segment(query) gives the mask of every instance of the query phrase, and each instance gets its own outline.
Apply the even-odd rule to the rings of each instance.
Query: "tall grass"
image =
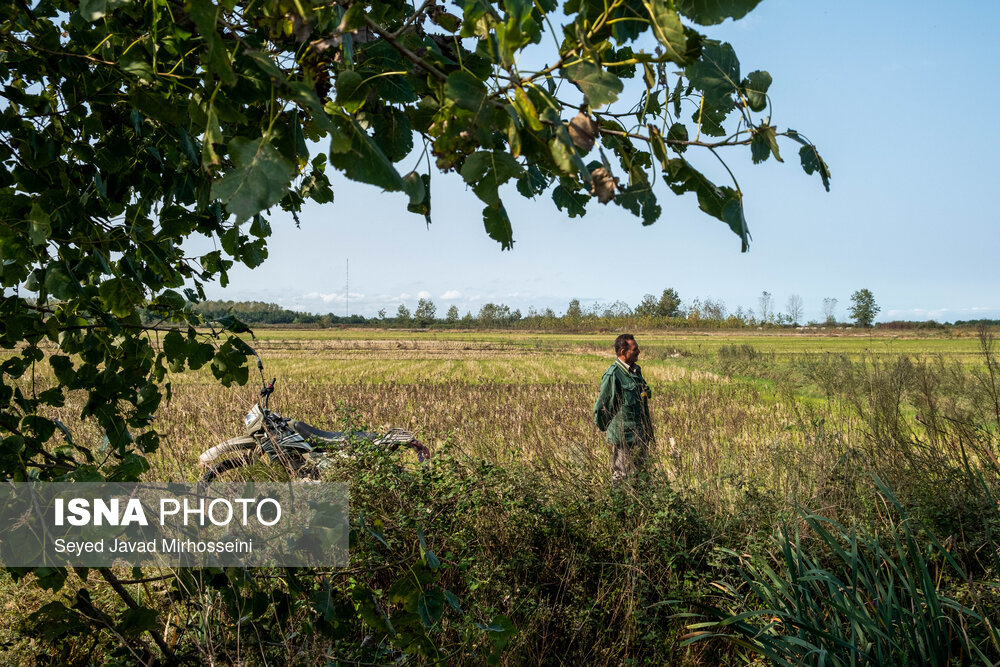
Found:
[[[819,664],[840,665],[873,664],[994,664],[1000,656],[1000,631],[994,622],[997,606],[994,600],[982,601],[978,590],[985,587],[974,582],[938,538],[918,522],[909,518],[890,490],[877,479],[886,512],[896,520],[876,531],[844,525],[813,512],[801,512],[803,526],[781,533],[776,540],[777,554],[743,557],[733,551],[726,552],[737,561],[738,583],[716,583],[724,602],[709,612],[716,620],[692,624],[688,643],[721,638],[779,665]],[[984,546],[995,551],[1000,545],[990,538]]]

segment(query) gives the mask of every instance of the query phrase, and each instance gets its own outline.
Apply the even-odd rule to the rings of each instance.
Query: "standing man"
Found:
[[[632,477],[645,465],[654,437],[648,404],[650,390],[642,376],[641,369],[636,362],[641,352],[632,334],[621,334],[615,340],[614,347],[617,359],[603,375],[599,396],[594,407],[594,422],[599,429],[606,432],[606,440],[612,451],[612,479],[615,486]]]

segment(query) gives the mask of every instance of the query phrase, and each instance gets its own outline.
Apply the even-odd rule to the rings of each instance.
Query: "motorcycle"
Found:
[[[198,483],[207,484],[223,476],[227,478],[240,473],[234,471],[252,466],[259,460],[284,469],[290,479],[298,477],[315,477],[320,469],[336,454],[347,455],[351,445],[360,441],[367,441],[395,452],[400,446],[413,450],[419,462],[429,459],[429,450],[409,431],[396,427],[383,434],[364,431],[324,431],[304,422],[283,417],[278,413],[269,409],[269,400],[274,391],[276,378],[268,383],[265,379],[262,362],[258,354],[257,364],[262,384],[257,404],[244,416],[244,435],[224,441],[199,454],[199,465],[205,469]]]

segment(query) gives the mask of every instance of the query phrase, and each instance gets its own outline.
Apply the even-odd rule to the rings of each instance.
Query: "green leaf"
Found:
[[[113,469],[111,473],[108,477],[108,481],[121,482],[131,482],[138,481],[143,473],[147,472],[150,468],[149,464],[143,456],[133,453],[129,453]]]
[[[497,207],[500,203],[498,191],[499,186],[511,179],[520,175],[522,171],[521,167],[511,155],[500,151],[477,151],[466,158],[461,171],[461,175],[467,183],[474,186],[473,190],[481,200],[492,207]]]
[[[553,189],[552,196],[553,201],[560,210],[564,210],[571,217],[582,217],[586,212],[586,204],[589,199],[587,195],[570,189],[562,184]]]
[[[445,94],[457,107],[473,111],[477,111],[485,104],[487,92],[485,85],[479,78],[469,72],[459,69],[448,76],[445,85]]]
[[[144,299],[143,294],[136,282],[120,278],[115,278],[102,282],[98,289],[100,295],[110,312],[118,317],[124,318],[134,314],[136,309]]]
[[[648,12],[653,33],[663,47],[668,58],[673,62],[683,66],[688,60],[686,55],[687,41],[683,26],[677,13],[666,0],[643,0],[643,4]]]
[[[424,627],[431,628],[441,617],[443,613],[445,599],[441,590],[434,589],[426,592],[420,596],[417,609]]]
[[[416,93],[410,81],[404,75],[392,75],[378,77],[373,83],[378,96],[387,102],[405,104],[411,103],[417,99]],[[353,6],[364,6],[360,3]]]
[[[232,69],[231,57],[225,46],[224,42],[218,31],[217,21],[220,8],[210,0],[189,0],[186,5],[192,19],[195,23],[199,32],[207,43],[207,57],[202,59],[208,70],[219,76],[222,81],[228,85],[236,84],[236,77]]]
[[[215,349],[211,344],[194,340],[189,340],[186,345],[186,352],[188,364],[191,370],[197,370],[210,361],[211,361],[215,353]]]
[[[543,126],[539,117],[536,107],[527,94],[520,86],[515,89],[515,96],[513,104],[523,125],[527,126],[533,131],[538,132],[542,130]]]
[[[512,227],[506,211],[501,201],[497,207],[488,206],[483,209],[483,220],[485,228],[489,236],[500,243],[503,250],[511,249],[513,245]]]
[[[689,140],[689,136],[686,126],[681,123],[674,123],[670,128],[667,135],[667,141],[671,148],[678,153],[682,153],[687,149],[687,145],[683,144],[671,143],[672,142],[685,142]]]
[[[279,202],[288,190],[289,185],[296,172],[294,166],[262,137],[252,141],[238,136],[230,142],[229,148],[235,167],[221,179],[212,184],[211,197],[224,203],[229,213],[236,216],[237,221],[246,220]]]
[[[245,384],[248,378],[248,368],[246,364],[246,356],[234,349],[230,340],[220,346],[212,361],[211,368],[213,375],[222,382],[224,386],[229,387],[234,382],[240,385]]]
[[[37,203],[33,203],[28,215],[29,225],[29,237],[33,245],[41,245],[45,243],[51,234],[50,215]]]
[[[106,13],[106,8],[107,0],[81,0],[79,8],[79,12],[82,18],[88,22],[94,22],[104,17]]]
[[[751,142],[751,154],[753,163],[758,164],[766,160],[770,156],[771,152],[770,148],[766,139],[761,133],[754,132]]]
[[[447,590],[444,590],[443,593],[445,599],[448,603],[457,613],[461,614],[463,613],[458,598],[454,594]]]
[[[423,181],[417,172],[411,171],[403,177],[403,191],[409,196],[409,206],[416,206],[422,203],[426,197],[426,193]]]
[[[766,160],[769,155],[773,154],[777,161],[782,162],[776,138],[776,129],[772,126],[763,124],[753,129],[753,137],[751,143],[752,158],[754,163],[758,163]]]
[[[691,192],[696,193],[700,208],[705,212],[728,225],[740,237],[742,251],[746,252],[749,247],[750,236],[743,212],[741,194],[729,187],[717,186],[701,173],[695,169],[683,158],[673,158],[668,163],[668,168],[664,174],[670,188],[676,194]]]
[[[563,74],[580,89],[589,105],[595,109],[607,104],[615,102],[623,89],[623,85],[620,79],[613,74],[604,70],[599,66],[591,62],[583,61],[576,64],[563,68]]]
[[[135,636],[147,631],[152,631],[160,629],[156,611],[150,608],[144,607],[128,609],[122,614],[118,629],[123,634],[129,636]]]
[[[507,616],[501,615],[497,615],[493,620],[491,624],[487,626],[477,624],[477,627],[489,633],[488,637],[492,644],[491,650],[487,656],[487,664],[494,665],[499,664],[503,649],[507,644],[518,632],[512,621]]]
[[[662,211],[650,186],[645,183],[639,183],[622,189],[615,198],[615,202],[641,219],[644,226],[652,224],[658,220]]]
[[[350,179],[378,186],[388,191],[400,191],[403,187],[402,180],[392,163],[366,133],[352,120],[345,130],[350,136],[350,148],[344,152],[331,153],[328,159],[331,165],[341,170]]]
[[[344,107],[350,114],[357,110],[365,101],[367,97],[367,90],[364,84],[364,78],[357,72],[353,70],[343,70],[337,77],[336,83],[337,103]]]
[[[802,166],[805,172],[810,175],[815,172],[819,172],[823,185],[828,193],[830,189],[829,183],[831,175],[828,167],[824,160],[822,159],[814,145],[810,144],[801,148],[799,152]]]
[[[518,180],[517,185],[518,192],[523,196],[527,198],[533,198],[545,191],[549,184],[549,180],[546,177],[536,165],[532,164],[528,168]]]
[[[557,137],[553,137],[549,143],[552,158],[556,165],[563,173],[568,174],[574,173],[574,159],[575,155],[574,150],[571,145],[562,141]]]
[[[663,138],[657,127],[651,124],[648,127],[650,140],[649,142],[654,155],[661,164],[662,168],[666,169],[666,163],[667,159],[666,148]]]
[[[691,83],[705,94],[706,102],[714,106],[724,106],[731,103],[731,96],[737,90],[740,79],[740,65],[732,46],[727,43],[708,43],[703,46],[700,58],[687,67],[685,71]]]
[[[766,71],[757,70],[752,72],[740,83],[740,87],[747,100],[747,104],[752,111],[757,112],[763,111],[767,105],[767,98],[766,94],[772,82],[772,76]]]
[[[155,298],[157,305],[174,311],[183,310],[187,302],[183,296],[174,290],[168,289]]]
[[[700,25],[715,25],[729,18],[736,20],[743,17],[759,4],[761,0],[675,0],[674,5],[678,11]]]
[[[414,608],[421,594],[421,589],[411,573],[407,573],[392,584],[386,592],[386,597],[390,603],[401,604],[411,603]]]
[[[175,365],[183,364],[186,354],[186,343],[182,335],[177,330],[173,330],[166,333],[163,339],[162,348],[168,364]]]
[[[80,290],[79,282],[70,276],[62,263],[52,263],[46,268],[44,286],[46,292],[57,299],[66,300],[76,295]]]
[[[418,179],[414,179],[415,172],[410,172],[404,180],[404,189],[410,198],[410,202],[407,206],[407,210],[410,212],[424,215],[427,225],[431,223],[430,174],[421,174]],[[414,203],[414,198],[419,198],[418,202]]]
[[[407,115],[401,110],[389,107],[384,109],[381,113],[375,115],[373,123],[374,141],[390,161],[396,162],[406,157],[413,148],[413,131]]]

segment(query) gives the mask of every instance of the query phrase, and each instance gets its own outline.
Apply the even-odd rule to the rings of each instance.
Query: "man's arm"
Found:
[[[605,431],[617,412],[620,406],[618,386],[615,373],[613,372],[607,374],[603,377],[599,395],[594,407],[594,423],[601,431]]]

